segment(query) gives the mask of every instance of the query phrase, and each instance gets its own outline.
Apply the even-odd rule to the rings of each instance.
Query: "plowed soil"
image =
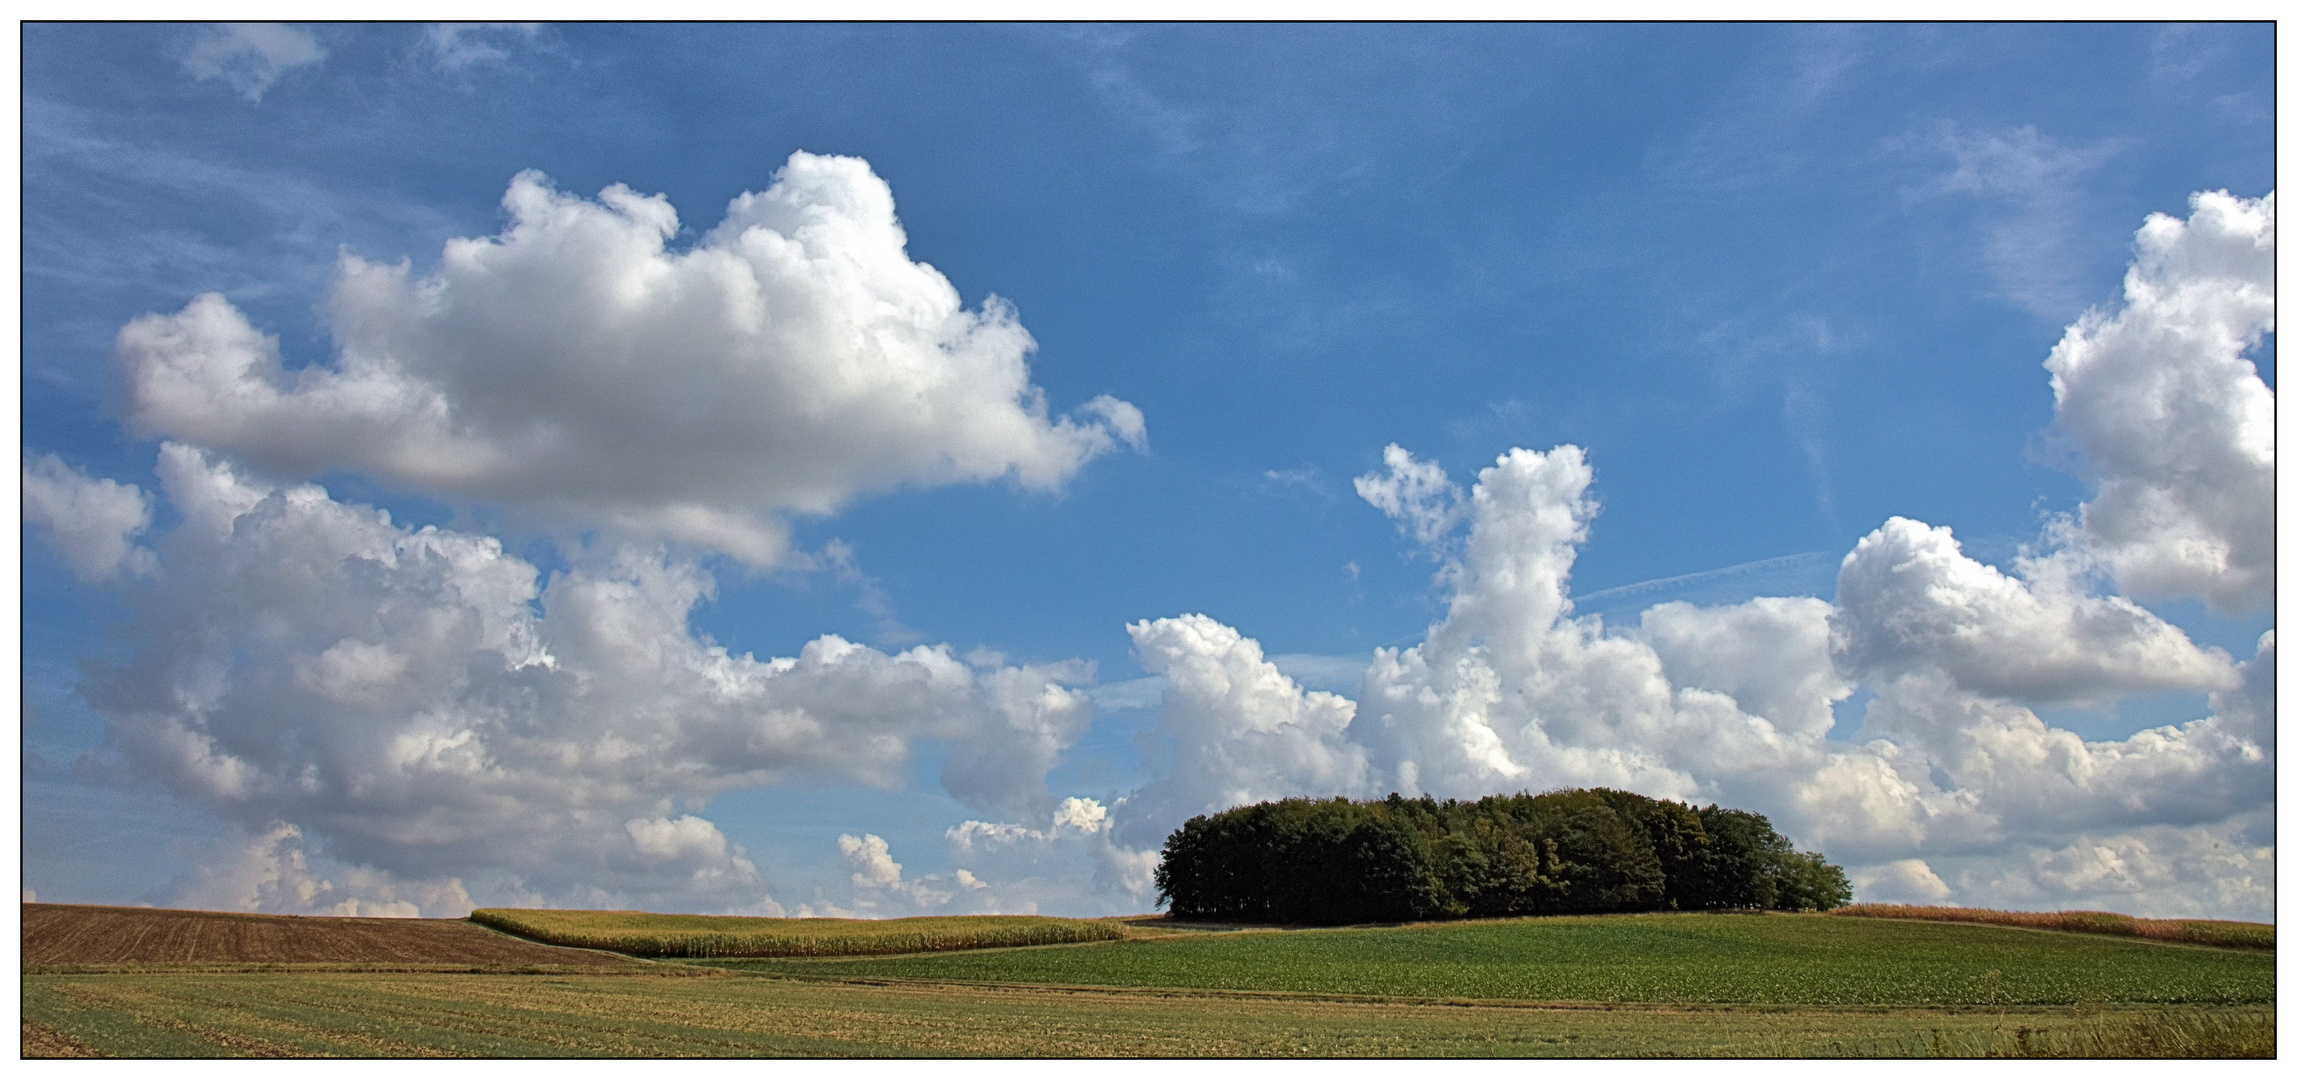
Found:
[[[628,968],[641,963],[610,954],[523,941],[464,920],[312,917],[34,903],[22,905],[22,963],[28,967],[94,965],[365,964],[430,968],[447,965],[497,970],[512,968]]]

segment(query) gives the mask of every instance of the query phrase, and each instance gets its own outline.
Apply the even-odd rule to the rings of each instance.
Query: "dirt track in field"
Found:
[[[513,938],[464,920],[314,917],[30,903],[22,905],[22,963],[28,966],[141,964],[298,964],[467,965],[492,969],[535,966],[603,968],[630,967],[640,962],[604,953],[545,945]]]

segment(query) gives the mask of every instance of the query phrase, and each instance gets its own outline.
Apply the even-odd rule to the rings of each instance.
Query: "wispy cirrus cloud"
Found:
[[[1943,120],[1925,132],[1900,136],[1885,143],[1886,151],[1951,159],[1951,167],[1908,191],[1911,198],[1928,199],[1956,197],[1974,199],[1987,208],[1983,256],[2005,297],[2041,316],[2063,320],[2079,313],[2087,302],[2076,274],[2081,262],[2073,248],[2084,224],[2082,188],[2084,177],[2127,148],[2121,140],[2109,139],[2073,146],[2028,126],[1973,131]]]
[[[424,28],[423,40],[431,59],[440,67],[451,72],[463,72],[486,65],[508,63],[514,51],[533,42],[541,28],[536,23],[439,23]]]
[[[178,63],[197,81],[221,81],[250,103],[258,102],[288,73],[320,64],[328,53],[315,34],[306,29],[275,23],[229,23],[200,30],[178,48]]]

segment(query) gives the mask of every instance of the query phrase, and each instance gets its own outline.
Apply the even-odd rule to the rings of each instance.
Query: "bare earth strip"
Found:
[[[22,1023],[22,1056],[29,1058],[88,1058],[105,1056],[99,1052],[62,1033],[25,1019]]]
[[[32,976],[25,980],[26,1031],[52,1031],[96,1052],[129,1056],[866,1056],[1241,1057],[1428,1056],[1743,1056],[1984,1054],[2015,1043],[2080,1046],[2089,1033],[2160,1021],[2165,1012],[2107,1009],[1899,1010],[1646,1006],[1575,1008],[1347,1002],[1219,993],[1075,992],[1041,987],[831,983],[750,977],[694,978],[449,975],[163,975]],[[2238,1022],[2261,1031],[2269,1054],[2273,1008],[2170,1011],[2174,1024]],[[25,1055],[44,1056],[55,1043],[26,1035]]]
[[[595,951],[551,946],[514,938],[463,920],[307,917],[50,904],[25,904],[22,908],[22,961],[27,970],[102,967],[112,965],[336,965],[510,969],[631,969],[641,962]]]

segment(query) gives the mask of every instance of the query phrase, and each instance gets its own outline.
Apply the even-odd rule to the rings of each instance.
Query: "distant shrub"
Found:
[[[1798,852],[1760,815],[1710,805],[1704,809],[1612,789],[1576,789],[1463,801],[1391,796],[1382,801],[1286,799],[1193,818],[1168,838],[1156,876],[1160,901],[1177,919],[1322,924],[1538,914],[1732,908],[1827,910],[1849,901],[1852,890],[1842,870],[1814,852]]]

